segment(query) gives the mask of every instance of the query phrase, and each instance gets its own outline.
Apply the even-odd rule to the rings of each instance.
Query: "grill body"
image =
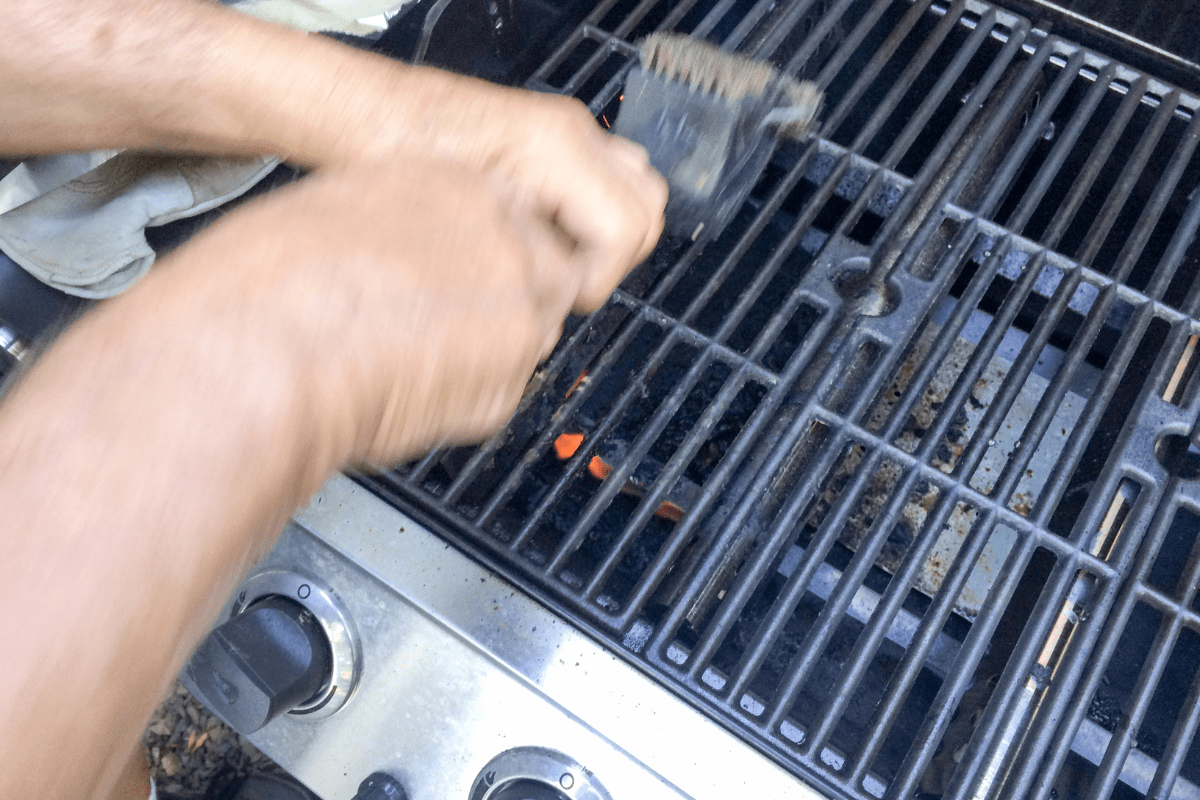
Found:
[[[579,96],[603,124],[612,122],[637,39],[655,29],[685,32],[773,63],[821,85],[828,97],[819,136],[780,149],[739,214],[715,242],[664,241],[598,313],[572,322],[504,432],[480,447],[433,452],[418,462],[358,481],[538,599],[798,777],[842,798],[1194,796],[1199,795],[1200,611],[1195,595],[1200,569],[1200,450],[1195,445],[1200,350],[1198,98],[1183,87],[1055,35],[1052,26],[979,2],[831,0],[604,0],[525,79],[530,88]],[[583,434],[580,449],[562,458],[553,445],[563,434]],[[601,481],[593,458],[611,468]]]

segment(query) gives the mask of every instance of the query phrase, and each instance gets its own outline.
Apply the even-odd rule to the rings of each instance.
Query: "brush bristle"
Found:
[[[798,81],[782,73],[772,65],[720,49],[707,41],[680,34],[654,32],[640,42],[641,61],[644,68],[668,79],[685,83],[694,89],[736,102],[748,97],[761,97],[771,92],[777,92],[781,107],[771,114],[783,135],[800,136],[808,131],[822,103],[822,92],[811,81]]]

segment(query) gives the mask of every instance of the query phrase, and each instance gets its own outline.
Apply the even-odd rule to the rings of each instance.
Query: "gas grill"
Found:
[[[441,450],[390,471],[334,479],[229,602],[232,618],[267,594],[296,598],[316,616],[335,651],[333,676],[315,696],[255,734],[254,742],[326,797],[349,797],[368,772],[390,772],[414,798],[826,796],[844,798],[1200,797],[1200,447],[1200,313],[1199,76],[1175,34],[1146,43],[1111,26],[1122,10],[1070,9],[1035,0],[1007,10],[970,0],[605,0],[591,8],[491,4],[493,17],[550,19],[516,56],[513,35],[469,55],[458,45],[440,48],[454,66],[584,100],[602,125],[612,124],[638,38],[658,29],[684,32],[776,64],[823,87],[827,100],[818,136],[782,146],[727,229],[704,242],[666,239],[596,314],[570,320],[560,345],[534,377],[514,419],[482,446]],[[409,13],[378,46],[419,39],[437,63],[439,4]]]

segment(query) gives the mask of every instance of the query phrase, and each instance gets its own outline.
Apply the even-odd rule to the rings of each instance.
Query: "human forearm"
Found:
[[[437,162],[412,160],[395,169],[323,170],[229,215],[177,252],[130,292],[101,306],[63,334],[0,407],[0,504],[0,639],[13,647],[0,691],[0,797],[84,797],[104,790],[124,762],[153,704],[247,563],[269,545],[288,513],[313,491],[329,471],[347,463],[394,463],[443,442],[473,441],[492,433],[511,413],[536,362],[554,343],[566,310],[577,304],[582,279],[560,238],[516,197],[511,185]]]
[[[353,56],[353,51],[313,37],[250,18],[204,0],[12,0],[0,5],[0,113],[6,124],[0,130],[0,151],[31,153],[113,147],[171,148],[205,152],[283,152],[301,132],[280,114],[301,105],[306,98],[293,94],[304,80],[314,80],[329,95],[338,59]],[[323,109],[309,107],[304,112],[319,116]]]
[[[511,180],[536,211],[568,235],[588,276],[581,297],[587,305],[601,302],[608,287],[651,249],[661,230],[666,184],[649,167],[641,148],[601,130],[581,103],[568,98],[510,89],[428,68],[414,68],[334,42],[249,18],[205,0],[11,0],[0,6],[0,151],[32,153],[107,147],[169,148],[211,153],[272,152],[311,166],[434,157]]]
[[[307,418],[286,369],[251,337],[235,339],[239,325],[199,298],[182,306],[155,280],[142,291],[89,317],[68,332],[16,391],[0,415],[0,496],[6,510],[0,549],[0,630],[16,653],[0,697],[0,751],[7,755],[0,797],[84,797],[106,785],[138,736],[153,705],[247,562],[268,545],[288,509],[295,507],[332,465],[332,448],[320,449],[301,420]]]

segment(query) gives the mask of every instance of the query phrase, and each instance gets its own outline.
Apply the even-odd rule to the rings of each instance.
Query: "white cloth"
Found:
[[[150,268],[156,256],[145,238],[145,228],[200,214],[246,192],[279,163],[277,157],[215,158],[145,153],[126,151],[73,179],[0,215],[0,250],[40,280],[67,293],[88,298],[107,298],[127,289]],[[18,177],[18,182],[53,170],[54,165],[35,164]],[[4,187],[11,203],[16,189]]]
[[[246,192],[278,165],[276,157],[224,158],[108,151],[41,157],[22,163],[0,181],[0,251],[45,283],[70,294],[90,298],[110,297],[125,290],[149,270],[156,256],[145,238],[145,228],[202,213]],[[404,5],[396,0],[245,0],[231,7],[251,15],[307,31],[336,31],[358,34],[375,32],[386,25],[382,17]]]
[[[405,3],[393,0],[243,0],[231,7],[256,17],[308,32],[339,32],[360,35],[375,33],[386,28],[386,17]]]

